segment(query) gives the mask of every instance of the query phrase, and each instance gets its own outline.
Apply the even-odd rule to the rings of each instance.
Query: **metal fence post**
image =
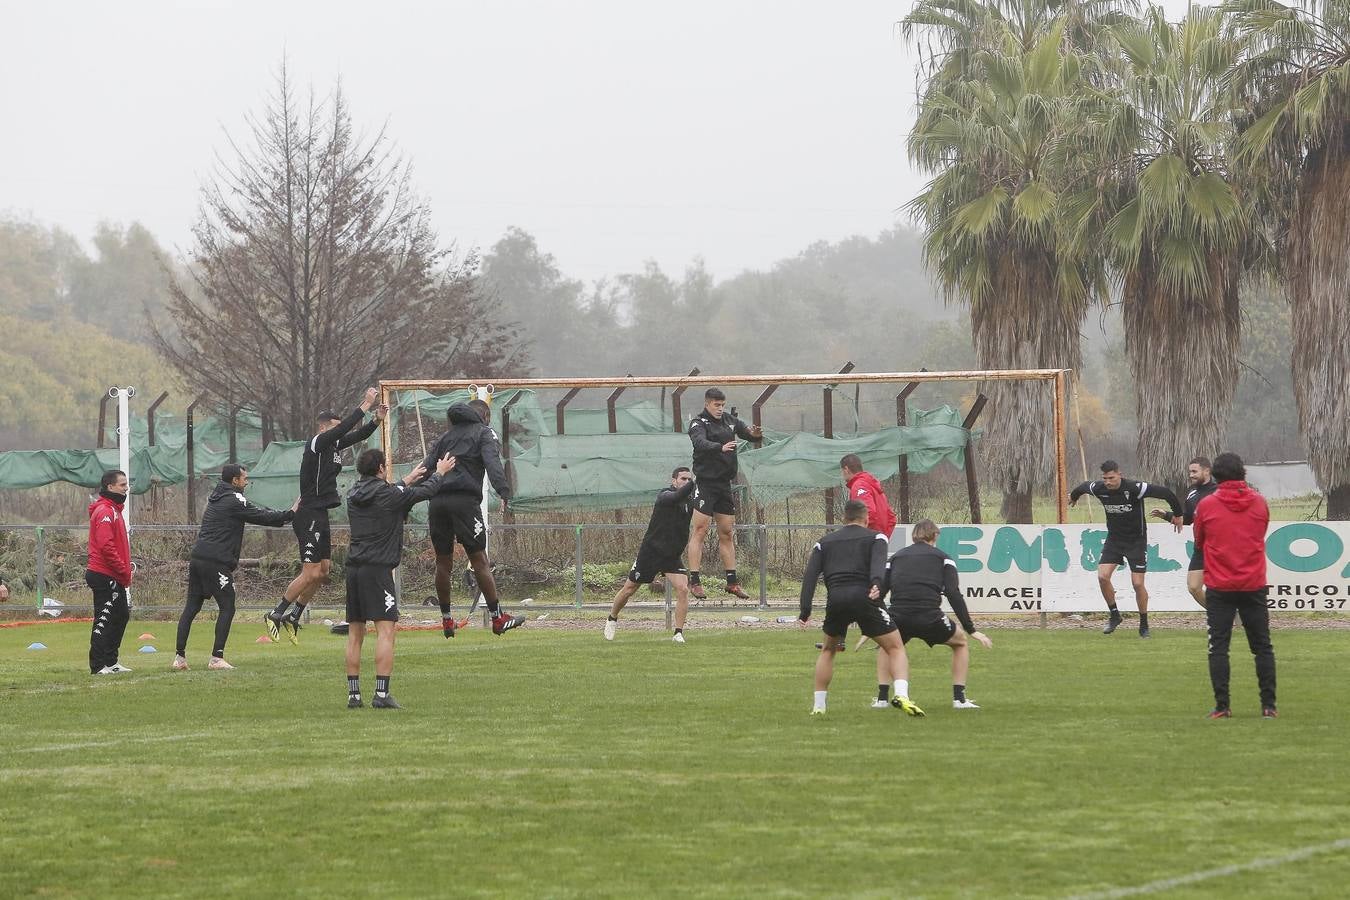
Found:
[[[583,590],[584,586],[583,573],[583,525],[576,525],[575,532],[575,605],[579,610],[583,604]]]
[[[35,550],[36,558],[35,562],[36,600],[37,610],[39,617],[44,607],[45,587],[45,532],[43,526],[36,526]]]
[[[758,544],[759,592],[759,609],[767,609],[767,587],[766,583],[767,573],[767,563],[766,559],[767,549],[767,526],[761,522],[757,527]]]

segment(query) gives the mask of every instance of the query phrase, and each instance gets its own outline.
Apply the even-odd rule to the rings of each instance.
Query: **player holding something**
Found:
[[[1081,496],[1090,493],[1101,502],[1105,513],[1107,537],[1103,547],[1098,568],[1099,587],[1109,610],[1109,620],[1102,632],[1110,635],[1123,620],[1117,606],[1111,578],[1119,564],[1127,563],[1140,617],[1139,634],[1142,639],[1150,636],[1147,614],[1148,595],[1145,585],[1148,545],[1145,519],[1144,498],[1152,497],[1167,502],[1174,517],[1181,517],[1182,510],[1174,493],[1165,486],[1122,478],[1117,461],[1107,460],[1101,464],[1102,479],[1081,483],[1069,495],[1069,505],[1073,507]]]
[[[757,440],[763,437],[760,426],[747,426],[726,410],[726,396],[719,388],[709,388],[705,393],[705,409],[691,420],[688,431],[693,451],[693,472],[698,484],[694,493],[692,529],[687,551],[690,593],[697,599],[705,599],[706,595],[700,583],[700,568],[704,542],[710,522],[716,521],[720,557],[725,569],[726,591],[740,599],[748,599],[749,595],[739,586],[735,558],[735,504],[732,485],[738,470],[736,439]]]
[[[1217,490],[1218,484],[1212,476],[1210,459],[1198,455],[1188,465],[1188,477],[1190,485],[1184,503],[1184,513],[1182,517],[1175,517],[1166,510],[1154,509],[1150,512],[1151,516],[1170,522],[1179,533],[1183,526],[1192,525],[1199,502]],[[1187,590],[1203,609],[1206,605],[1204,582],[1204,558],[1202,550],[1197,544],[1193,550],[1188,567],[1187,578]]]
[[[658,573],[664,573],[674,590],[676,598],[674,643],[686,643],[683,633],[688,607],[688,585],[685,568],[679,558],[688,541],[692,503],[690,499],[695,487],[690,469],[682,466],[673,470],[670,485],[659,493],[634,565],[615,597],[604,627],[605,640],[614,640],[619,613],[641,584],[650,584]]]

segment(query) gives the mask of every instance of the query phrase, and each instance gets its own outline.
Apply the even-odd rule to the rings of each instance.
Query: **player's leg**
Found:
[[[832,679],[835,652],[837,651],[841,637],[826,633],[822,644],[822,648],[816,663],[814,673],[814,696],[812,714],[823,714],[826,710],[828,689]]]
[[[120,648],[130,616],[128,589],[113,581],[112,586],[112,600],[107,628],[107,657],[112,659],[111,665],[119,672],[132,671],[120,663]]]
[[[91,674],[100,674],[102,670],[112,665],[115,660],[108,660],[107,623],[111,615],[111,607],[113,603],[112,579],[103,574],[86,570],[86,583],[91,590],[93,598],[93,623],[90,636],[89,663]]]
[[[1192,570],[1187,572],[1187,589],[1191,596],[1202,609],[1205,608],[1206,604],[1203,580],[1205,571],[1201,570]]]
[[[186,669],[186,647],[193,621],[200,611],[205,600],[209,593],[205,583],[206,573],[212,570],[207,565],[194,560],[189,563],[189,575],[185,605],[180,617],[177,629],[175,668]],[[178,665],[178,660],[183,660],[183,666]]]
[[[215,636],[211,658],[208,664],[209,669],[227,669],[234,668],[223,658],[236,608],[236,591],[232,574],[221,572],[218,577],[218,583],[212,594],[219,608],[215,631]]]
[[[718,512],[714,515],[717,531],[719,556],[724,568],[728,589],[737,584],[736,564],[735,529],[736,520],[734,514]]]
[[[889,703],[909,716],[924,717],[924,711],[909,698],[909,670],[908,659],[900,626],[887,610],[868,599],[860,599],[854,602],[854,618],[863,634],[867,635],[877,642],[879,656],[886,659],[894,692]],[[880,664],[878,671],[880,695]]]
[[[688,564],[690,594],[697,599],[705,599],[706,595],[700,583],[700,572],[701,558],[709,527],[713,520],[711,516],[696,509],[692,512],[690,526],[690,537],[686,552]]]
[[[372,706],[378,708],[401,708],[394,699],[389,689],[393,666],[396,631],[396,621],[378,620],[375,624],[377,635],[375,658],[376,668],[376,693]]]
[[[303,568],[308,570],[309,582],[295,602],[295,606],[284,618],[281,624],[292,644],[298,643],[298,633],[307,605],[327,581],[331,568],[331,529],[328,510],[315,511],[311,519],[306,544],[307,553],[302,558],[304,562]]]
[[[292,604],[304,601],[315,589],[314,582],[319,576],[315,565],[320,558],[318,554],[319,540],[327,529],[327,511],[322,511],[323,526],[321,530],[319,511],[303,510],[294,519],[291,526],[296,539],[301,570],[283,592],[282,598],[274,608],[264,616],[268,634],[274,641],[279,640],[285,617]]]
[[[345,617],[348,622],[348,631],[345,660],[348,685],[348,708],[358,708],[363,705],[359,683],[361,654],[366,628],[366,624],[359,596],[359,567],[350,563],[347,568],[346,585]]]
[[[1098,566],[1097,573],[1099,588],[1108,609],[1108,623],[1103,629],[1103,634],[1111,634],[1118,626],[1122,619],[1117,607],[1115,591],[1111,579],[1122,559],[1107,563],[1105,553],[1102,561]]]
[[[628,601],[636,592],[640,586],[638,582],[634,581],[630,574],[625,580],[614,597],[611,608],[604,626],[604,639],[614,640],[618,616]]]
[[[674,625],[675,633],[682,636],[686,624],[689,601],[689,585],[687,576],[682,572],[666,572],[666,580],[671,586],[675,596]]]
[[[969,669],[969,640],[966,632],[958,625],[952,622],[953,632],[946,642],[952,649],[952,684],[954,708],[979,708],[974,702],[967,699],[965,692]]]
[[[376,674],[376,690],[372,708],[396,709],[401,708],[390,692],[390,682],[393,668],[396,628],[400,615],[397,605],[392,567],[365,566],[362,573],[361,596],[366,619],[375,621],[377,642],[375,654]]]
[[[1145,583],[1145,573],[1142,562],[1131,564],[1130,569],[1131,584],[1139,613],[1139,636],[1145,638],[1150,636],[1148,617],[1148,594]]]
[[[1270,633],[1266,590],[1245,592],[1237,610],[1243,624],[1249,646],[1254,658],[1263,716],[1274,719],[1276,712],[1276,663]]]
[[[1221,713],[1226,715],[1230,708],[1230,695],[1229,688],[1230,674],[1229,651],[1233,623],[1236,612],[1235,606],[1228,601],[1226,592],[1207,591],[1207,634],[1208,664],[1215,701],[1215,708],[1211,716]]]

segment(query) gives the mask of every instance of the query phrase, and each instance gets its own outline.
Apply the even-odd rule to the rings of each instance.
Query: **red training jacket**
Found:
[[[1245,481],[1232,480],[1221,483],[1213,494],[1202,499],[1195,512],[1193,530],[1195,546],[1204,554],[1204,585],[1222,591],[1252,591],[1267,587],[1265,537],[1269,521],[1269,508],[1263,497],[1247,485]]]
[[[122,514],[123,504],[112,501],[100,495],[89,507],[88,568],[92,571],[108,576],[124,587],[132,583],[132,573],[128,534]]]
[[[858,500],[864,503],[868,509],[867,527],[890,537],[897,523],[897,519],[880,484],[870,473],[863,471],[851,477],[848,482],[849,499]]]

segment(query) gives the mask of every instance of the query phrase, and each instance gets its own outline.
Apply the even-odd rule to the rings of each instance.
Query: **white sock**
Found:
[[[904,679],[896,679],[894,682],[894,690],[895,696],[899,697],[908,698],[908,681]]]
[[[825,710],[826,706],[827,691],[814,691],[814,709]]]

